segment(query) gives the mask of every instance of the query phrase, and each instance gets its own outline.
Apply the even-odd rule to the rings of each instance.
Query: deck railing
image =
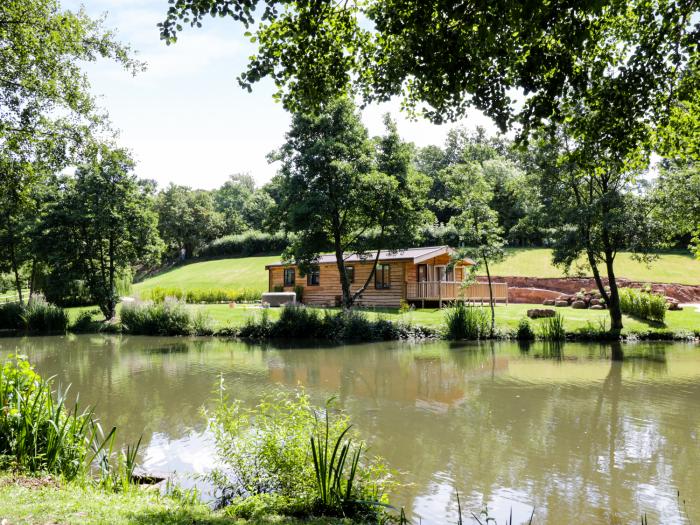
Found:
[[[424,282],[407,283],[406,296],[407,300],[435,300],[440,301],[463,300],[473,302],[490,301],[489,284],[479,282],[464,286],[462,282],[454,281],[422,281]],[[508,287],[507,283],[492,283],[492,291],[494,301],[499,301],[508,302]]]

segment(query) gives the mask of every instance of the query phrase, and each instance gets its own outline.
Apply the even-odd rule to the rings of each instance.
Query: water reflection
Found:
[[[157,470],[204,471],[213,459],[201,413],[222,373],[232,394],[253,405],[270,388],[304,385],[317,403],[336,394],[371,447],[401,473],[406,484],[392,499],[429,524],[456,520],[456,489],[465,508],[477,512],[486,506],[502,522],[512,508],[515,521],[528,519],[534,506],[538,523],[567,523],[575,519],[593,523],[634,523],[646,511],[650,522],[681,523],[676,502],[676,489],[687,499],[690,516],[700,519],[700,444],[700,353],[697,346],[646,344],[625,347],[626,360],[611,362],[612,348],[608,345],[547,345],[536,343],[526,348],[510,343],[466,344],[435,343],[415,345],[401,343],[305,348],[262,347],[208,339],[70,336],[60,337],[0,340],[0,354],[27,353],[43,375],[54,375],[61,384],[71,383],[83,402],[95,403],[105,425],[119,425],[122,440],[133,441],[144,434],[144,464]]]

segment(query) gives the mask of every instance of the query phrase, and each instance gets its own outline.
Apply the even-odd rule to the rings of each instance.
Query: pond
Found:
[[[230,394],[252,405],[270,389],[304,386],[317,404],[335,395],[375,454],[383,456],[405,485],[392,494],[392,503],[404,507],[425,524],[456,523],[458,490],[466,516],[487,507],[500,524],[512,510],[515,524],[527,520],[535,509],[535,523],[637,523],[644,512],[652,523],[683,523],[677,493],[686,501],[687,513],[696,523],[700,518],[700,346],[689,344],[627,344],[625,362],[610,363],[610,346],[567,344],[560,349],[539,342],[526,349],[515,344],[384,343],[326,347],[281,348],[210,339],[197,339],[87,335],[0,340],[0,356],[18,352],[28,355],[38,371],[79,393],[81,402],[95,404],[104,426],[118,425],[121,439],[131,442],[143,434],[142,463],[150,470],[204,473],[214,460],[200,408],[209,404],[222,373]]]

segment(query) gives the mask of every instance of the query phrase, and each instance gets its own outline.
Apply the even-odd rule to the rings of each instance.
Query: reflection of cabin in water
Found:
[[[293,386],[298,385],[362,399],[379,399],[411,404],[426,410],[441,412],[459,404],[465,399],[467,382],[494,373],[502,373],[508,369],[509,359],[501,357],[489,359],[479,366],[474,363],[466,368],[450,359],[438,356],[412,356],[399,365],[400,370],[397,374],[396,361],[392,360],[386,362],[368,359],[366,365],[357,360],[351,367],[340,349],[333,357],[325,357],[322,362],[311,364],[307,362],[286,359],[268,362],[269,379],[275,383]]]
[[[462,299],[473,301],[487,301],[489,297],[488,285],[478,282],[466,287],[463,281],[468,277],[469,267],[477,264],[468,258],[455,259],[455,250],[446,245],[436,247],[412,248],[392,251],[381,250],[374,277],[357,303],[364,306],[398,306],[402,300],[415,303],[452,301]],[[302,275],[297,265],[280,262],[265,266],[269,273],[269,291],[294,291],[298,286],[302,288],[302,302],[314,305],[338,305],[342,294],[339,272],[335,255],[321,255],[316,264],[307,275]],[[352,291],[356,291],[362,287],[370,275],[377,252],[362,254],[351,254],[346,257],[345,263]],[[492,287],[497,300],[507,300],[507,284],[495,283]]]

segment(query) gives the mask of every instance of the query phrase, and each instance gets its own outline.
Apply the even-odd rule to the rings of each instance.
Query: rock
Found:
[[[590,305],[591,307],[600,305],[600,299],[598,298],[592,298],[590,301]]]
[[[591,308],[589,309],[594,310],[604,310],[604,306],[600,304],[595,304],[589,307]]]
[[[581,300],[576,300],[571,304],[572,308],[577,309],[586,309],[587,305],[586,305],[585,301]]]
[[[565,300],[559,300],[555,301],[555,306],[558,307],[567,307],[569,306],[569,302]]]
[[[542,304],[548,306],[554,306],[555,304],[555,300],[553,299],[545,299]]]
[[[532,319],[536,319],[548,317],[554,317],[556,314],[555,310],[551,309],[531,309],[527,311],[527,316]]]
[[[670,311],[678,311],[683,309],[678,302],[668,302],[667,305],[667,309]]]

